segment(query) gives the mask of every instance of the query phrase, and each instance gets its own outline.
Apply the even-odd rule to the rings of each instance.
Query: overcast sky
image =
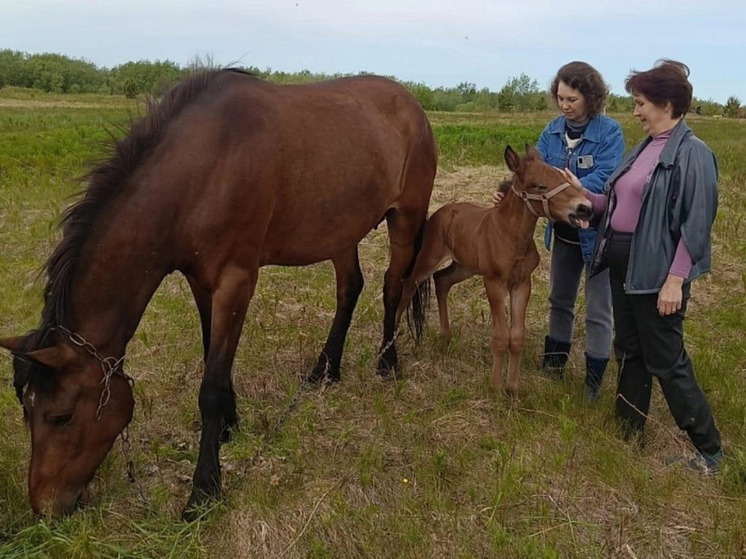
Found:
[[[287,72],[340,73],[372,72],[437,87],[453,87],[465,81],[497,92],[510,78],[525,73],[546,89],[558,67],[571,60],[585,60],[601,71],[614,93],[624,94],[624,79],[631,70],[646,70],[659,58],[677,59],[690,66],[695,96],[723,103],[733,94],[746,104],[746,0],[239,0],[0,0],[0,47],[31,53],[52,52],[87,60],[103,68],[137,60],[169,60],[185,67],[196,56],[223,65],[235,64]]]

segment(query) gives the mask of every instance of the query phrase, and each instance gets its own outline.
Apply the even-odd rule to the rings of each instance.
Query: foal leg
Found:
[[[355,307],[363,287],[364,281],[359,262],[357,245],[351,250],[332,259],[335,268],[337,287],[337,306],[334,320],[325,345],[318,359],[317,363],[309,375],[308,380],[312,382],[317,382],[326,378],[332,381],[340,381],[340,365],[345,341]]]
[[[506,317],[506,307],[505,303],[507,295],[507,289],[503,281],[484,278],[484,283],[491,310],[493,326],[493,330],[491,338],[491,347],[493,358],[491,385],[495,391],[499,391],[502,386],[502,362],[509,345],[509,335]]]
[[[452,286],[465,280],[475,275],[464,266],[454,261],[446,268],[435,273],[433,277],[434,278],[435,290],[438,306],[441,334],[448,342],[451,338],[451,333],[448,313],[447,302],[448,294]]]
[[[197,508],[210,498],[218,496],[221,491],[221,475],[219,457],[220,436],[226,427],[226,417],[235,417],[235,398],[232,392],[231,370],[249,301],[254,292],[259,268],[248,270],[236,268],[224,270],[213,295],[210,346],[199,395],[199,401],[202,423],[199,457],[193,478],[192,492],[182,515],[185,520],[194,520],[197,515]]]
[[[531,279],[530,276],[525,280],[515,285],[511,290],[510,299],[511,323],[509,333],[509,348],[510,356],[506,390],[511,396],[517,396],[520,371],[520,360],[524,348],[525,334],[525,315],[528,302],[530,298],[531,290]]]

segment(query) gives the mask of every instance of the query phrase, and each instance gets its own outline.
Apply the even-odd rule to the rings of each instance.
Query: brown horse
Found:
[[[540,261],[533,237],[538,218],[543,215],[551,220],[562,220],[574,226],[587,227],[591,212],[591,205],[581,190],[571,187],[559,170],[544,163],[536,149],[527,146],[527,155],[521,159],[509,145],[505,151],[505,160],[514,177],[504,200],[496,207],[486,208],[467,203],[450,203],[438,209],[426,223],[422,247],[411,275],[405,282],[404,292],[397,312],[397,321],[420,285],[433,274],[439,312],[441,332],[448,338],[450,333],[447,305],[447,295],[452,286],[476,274],[482,276],[490,305],[493,325],[491,345],[493,357],[492,386],[498,391],[502,385],[502,360],[507,350],[510,356],[506,390],[511,394],[517,394],[520,362],[525,336],[525,314],[531,291],[531,274]],[[510,295],[511,325],[507,324],[505,302]],[[452,259],[450,266],[436,272],[442,263]]]
[[[219,444],[238,421],[230,371],[249,302],[254,292],[259,268],[266,265],[300,266],[326,260],[333,261],[337,283],[337,309],[328,339],[309,378],[338,380],[343,344],[363,282],[358,256],[358,242],[385,218],[392,251],[382,293],[385,309],[379,370],[386,372],[396,365],[395,317],[405,275],[412,264],[427,211],[437,165],[437,151],[429,122],[416,100],[400,85],[381,77],[356,77],[308,85],[273,85],[248,74],[231,69],[198,73],[173,87],[117,144],[111,158],[90,172],[86,194],[63,217],[63,239],[46,264],[47,280],[40,326],[28,335],[0,340],[0,345],[16,354],[14,383],[31,432],[29,495],[33,510],[58,515],[70,512],[117,437],[131,419],[134,403],[130,380],[123,370],[124,353],[155,290],[167,274],[179,270],[189,282],[201,319],[205,366],[199,397],[202,426],[199,456],[184,517],[191,518],[195,507],[221,491]]]

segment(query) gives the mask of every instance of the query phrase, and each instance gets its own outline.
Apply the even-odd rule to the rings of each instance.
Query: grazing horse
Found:
[[[514,175],[504,200],[497,206],[485,208],[468,203],[449,203],[437,210],[427,221],[422,246],[411,275],[405,281],[404,291],[397,313],[398,321],[419,286],[433,274],[439,313],[441,331],[446,338],[451,337],[447,306],[447,295],[452,286],[476,274],[482,275],[491,310],[493,326],[491,345],[493,360],[491,384],[498,391],[502,385],[502,360],[507,350],[510,356],[506,389],[509,394],[517,394],[520,361],[525,335],[525,314],[531,291],[531,274],[540,261],[533,237],[536,224],[540,216],[567,222],[576,227],[587,227],[591,212],[591,205],[582,191],[571,186],[559,170],[543,162],[538,151],[528,145],[526,156],[521,159],[509,145],[505,151],[505,161]],[[510,295],[511,324],[507,324],[505,302]],[[437,270],[448,259],[453,262],[445,269]]]
[[[0,345],[14,353],[14,382],[31,434],[29,493],[32,510],[58,515],[71,511],[115,440],[132,419],[134,402],[130,379],[124,372],[125,351],[153,294],[166,275],[177,270],[187,277],[201,320],[205,367],[199,394],[202,431],[192,491],[183,516],[193,519],[195,507],[221,492],[219,446],[237,422],[231,367],[260,266],[271,265],[300,266],[331,259],[336,273],[337,309],[328,338],[309,379],[338,379],[344,341],[363,282],[357,245],[370,230],[386,219],[391,248],[383,289],[384,319],[379,371],[386,372],[396,365],[395,318],[404,276],[411,268],[426,215],[437,166],[437,151],[429,121],[416,100],[402,86],[382,77],[355,77],[305,85],[274,85],[235,69],[199,72],[176,85],[117,141],[112,156],[90,172],[85,196],[68,210],[62,221],[64,236],[46,264],[47,279],[40,327],[27,335],[0,340]]]

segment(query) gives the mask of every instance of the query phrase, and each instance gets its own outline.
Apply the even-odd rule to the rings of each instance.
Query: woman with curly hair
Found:
[[[611,294],[608,273],[603,273],[593,278],[588,277],[588,269],[597,233],[594,228],[579,230],[565,224],[549,223],[545,235],[545,245],[551,252],[548,334],[545,338],[544,350],[541,367],[544,372],[556,378],[562,378],[571,347],[575,318],[575,307],[582,275],[585,275],[585,318],[586,330],[585,363],[586,367],[585,392],[591,401],[597,398],[610,354],[612,338]],[[588,63],[573,60],[559,69],[551,85],[551,95],[561,114],[545,126],[536,146],[546,163],[562,169],[568,168],[577,177],[584,188],[595,193],[602,193],[607,179],[622,160],[624,143],[621,127],[617,121],[602,114],[609,90],[600,73]],[[497,204],[502,196],[495,192],[494,200]]]

